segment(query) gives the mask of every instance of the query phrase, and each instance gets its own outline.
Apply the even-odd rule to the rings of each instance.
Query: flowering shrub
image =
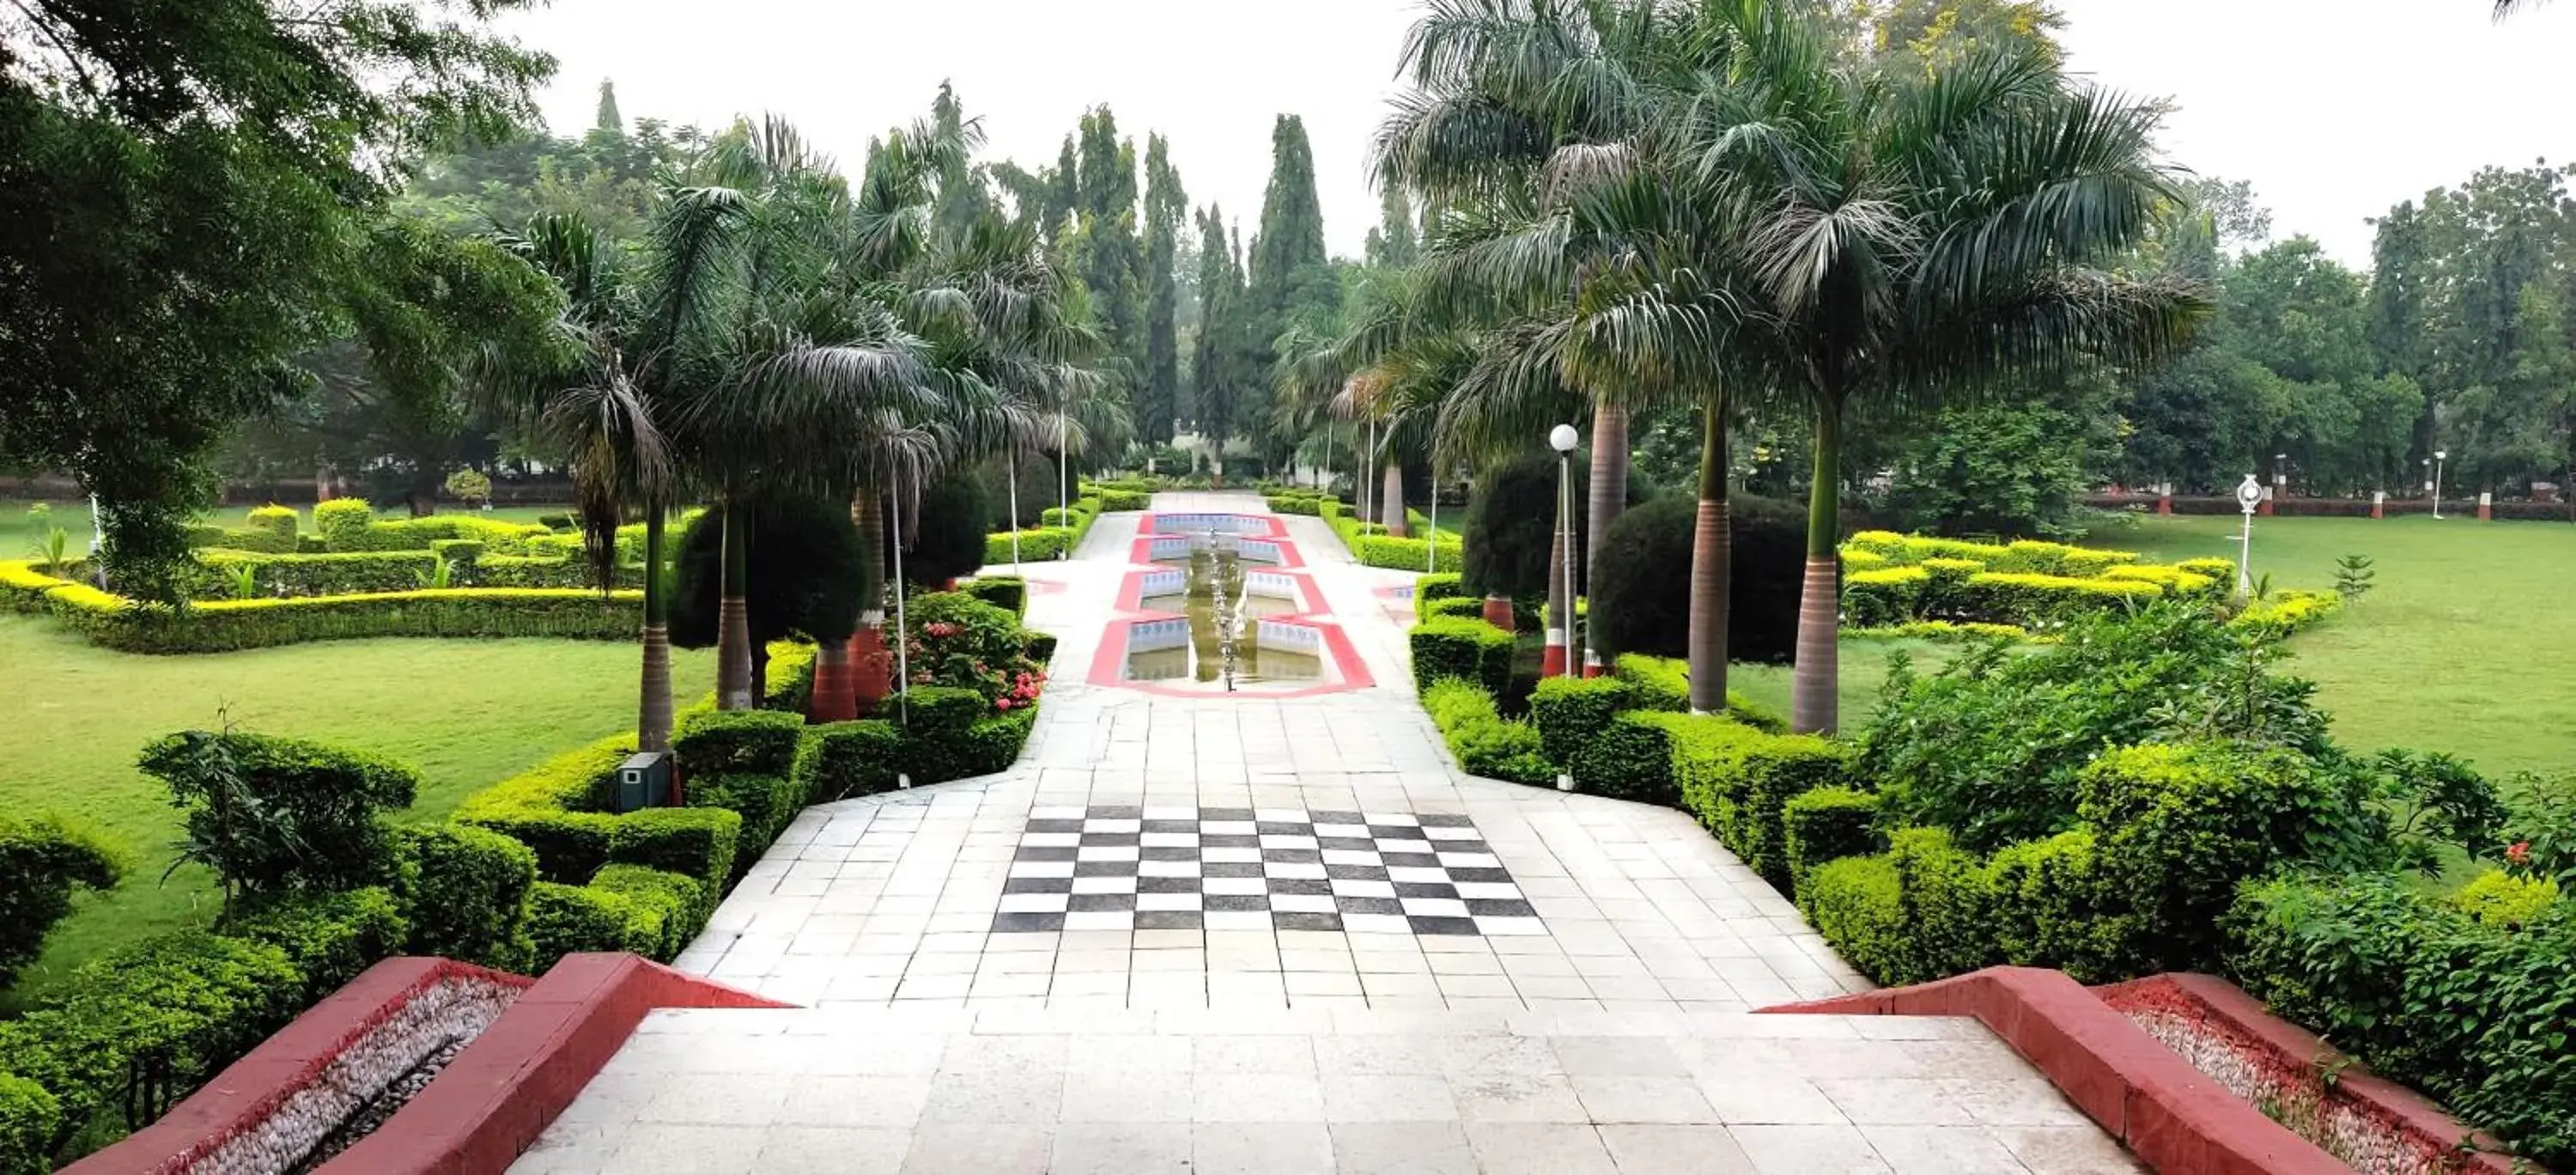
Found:
[[[975,690],[998,713],[1034,707],[1047,679],[1042,665],[1028,655],[1031,634],[1022,630],[1012,612],[963,593],[925,593],[908,601],[910,634],[905,645],[911,680],[915,686],[946,686]]]

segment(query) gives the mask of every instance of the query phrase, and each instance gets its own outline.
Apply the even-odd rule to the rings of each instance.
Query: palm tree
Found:
[[[2134,279],[2094,266],[2137,244],[2177,188],[2151,144],[2161,108],[2067,81],[2046,46],[2031,41],[1970,45],[1929,71],[1915,58],[1874,59],[1834,43],[1814,20],[1773,4],[1743,3],[1715,7],[1739,53],[1724,83],[1706,87],[1681,132],[1729,207],[1745,211],[1742,268],[1755,277],[1787,385],[1809,403],[1814,429],[1814,474],[1792,706],[1796,730],[1829,732],[1836,728],[1839,476],[1845,408],[1863,396],[1902,405],[1974,388],[2008,371],[2061,371],[2086,356],[2146,359],[2180,344],[2208,305],[2198,288],[2170,279]]]
[[[1727,430],[1741,388],[1762,386],[1773,359],[1767,334],[1746,328],[1758,309],[1740,246],[1745,218],[1685,149],[1709,79],[1728,75],[1737,45],[1707,10],[1641,1],[1564,6],[1493,0],[1451,0],[1417,28],[1411,49],[1423,89],[1380,134],[1380,165],[1432,188],[1450,208],[1423,268],[1435,298],[1479,303],[1497,319],[1487,354],[1444,412],[1443,432],[1487,438],[1533,437],[1567,417],[1566,393],[1580,392],[1594,412],[1589,565],[1625,498],[1628,412],[1666,405],[1688,405],[1703,417],[1689,647],[1692,708],[1709,713],[1725,707],[1729,569]]]

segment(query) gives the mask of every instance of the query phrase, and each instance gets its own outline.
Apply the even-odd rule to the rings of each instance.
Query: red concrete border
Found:
[[[1762,1009],[1766,1013],[1946,1016],[1973,1016],[2051,1079],[2078,1107],[2155,1171],[2199,1175],[2348,1175],[2350,1168],[2241,1100],[2061,971],[2003,966],[1922,985]]]
[[[2337,1075],[2324,1096],[2347,1104],[2408,1138],[2422,1153],[2447,1163],[2445,1170],[2481,1171],[2507,1175],[2516,1170],[2501,1141],[2465,1125],[2417,1092],[2379,1076],[2307,1030],[2271,1014],[2261,1002],[2226,980],[2198,973],[2172,973],[2094,989],[2099,999],[2116,1011],[2147,1007],[2182,1014],[2228,1034],[2239,1047],[2266,1054],[2283,1079],[2317,1086],[2321,1069],[2330,1069]],[[2465,1138],[2481,1149],[2472,1153],[2458,1148]]]
[[[267,1120],[289,1098],[311,1085],[330,1063],[432,986],[453,979],[475,979],[526,989],[536,981],[442,958],[397,957],[382,960],[305,1012],[144,1129],[65,1168],[66,1175],[152,1175],[183,1171],[229,1140]]]
[[[568,955],[532,986],[488,1030],[460,1052],[426,1089],[367,1137],[319,1169],[324,1175],[471,1175],[502,1171],[529,1146],[619,1049],[645,1014],[654,1008],[784,1008],[793,1006],[682,973],[630,954]]]
[[[1285,537],[1255,536],[1243,536],[1254,540],[1274,544],[1281,556],[1281,561],[1275,564],[1248,562],[1247,566],[1259,569],[1301,570],[1307,566],[1293,540]],[[1130,563],[1139,566],[1156,566],[1151,545],[1157,538],[1178,537],[1184,536],[1139,534],[1131,541]]]

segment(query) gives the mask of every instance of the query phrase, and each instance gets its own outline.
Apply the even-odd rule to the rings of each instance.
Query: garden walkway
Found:
[[[1106,515],[1070,562],[1033,566],[1030,623],[1062,638],[1039,727],[1020,766],[1004,775],[814,807],[753,868],[679,966],[804,1007],[794,1010],[655,1013],[514,1172],[1549,1172],[2089,1172],[2134,1170],[2120,1150],[1974,1021],[1753,1015],[1752,1008],[1865,988],[1780,897],[1678,811],[1465,778],[1412,697],[1402,635],[1410,608],[1385,594],[1410,577],[1353,565],[1320,519],[1287,520],[1307,572],[1375,678],[1374,687],[1298,699],[1163,696],[1085,682],[1126,570],[1139,516]],[[1262,512],[1251,495],[1162,494],[1158,511]]]

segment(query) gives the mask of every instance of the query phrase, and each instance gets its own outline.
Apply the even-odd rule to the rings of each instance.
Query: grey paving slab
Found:
[[[1071,561],[1031,565],[1031,623],[1060,637],[1048,695],[1024,760],[1006,774],[821,806],[800,814],[677,962],[683,968],[802,1006],[791,1010],[654,1012],[514,1172],[1491,1172],[2122,1171],[2128,1157],[1974,1022],[1751,1015],[1761,1005],[1866,989],[1776,893],[1679,812],[1462,776],[1413,698],[1405,665],[1406,575],[1354,566],[1318,518],[1286,520],[1308,575],[1378,684],[1312,698],[1165,696],[1087,683],[1137,530],[1136,515],[1105,516]],[[1165,494],[1157,510],[1260,512],[1252,495]]]

